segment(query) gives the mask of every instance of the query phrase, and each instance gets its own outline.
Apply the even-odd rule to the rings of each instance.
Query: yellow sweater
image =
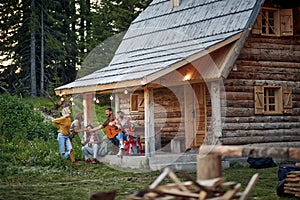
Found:
[[[53,122],[54,124],[58,129],[58,132],[63,133],[63,134],[68,136],[70,133],[71,120],[70,117],[63,117],[65,116],[58,118],[52,120],[52,124]]]

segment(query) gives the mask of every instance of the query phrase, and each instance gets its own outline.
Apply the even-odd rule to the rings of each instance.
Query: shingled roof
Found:
[[[58,91],[79,88],[90,90],[93,86],[93,90],[114,89],[117,87],[144,85],[152,81],[156,78],[170,72],[167,69],[176,64],[179,67],[189,62],[192,56],[206,51],[216,45],[238,35],[252,26],[256,18],[263,0],[182,0],[180,5],[176,7],[171,6],[170,0],[154,0],[131,24],[113,58],[108,66],[60,87],[55,89]]]

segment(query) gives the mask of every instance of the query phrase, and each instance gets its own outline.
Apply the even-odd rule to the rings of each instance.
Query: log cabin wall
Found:
[[[154,111],[155,125],[155,146],[156,150],[169,151],[171,150],[170,147],[171,140],[176,136],[184,136],[184,121],[183,117],[184,113],[182,109],[182,104],[184,100],[184,93],[183,86],[175,86],[167,88],[165,87],[155,88],[154,91],[154,97],[155,107]],[[119,93],[120,101],[120,108],[125,114],[130,115],[131,120],[136,124],[136,132],[142,139],[144,135],[144,103],[143,105],[144,97],[143,90],[137,90],[132,93],[127,95]],[[130,106],[130,94],[138,95],[138,111],[132,112]]]
[[[252,144],[293,145],[300,146],[300,50],[300,36],[280,37],[260,36],[251,34],[248,38],[245,45],[230,74],[224,82],[226,90],[226,116],[224,120],[222,143],[229,145]],[[291,89],[292,104],[292,108],[289,113],[275,114],[255,114],[255,93],[254,88],[259,85],[266,86],[277,86],[286,87]]]

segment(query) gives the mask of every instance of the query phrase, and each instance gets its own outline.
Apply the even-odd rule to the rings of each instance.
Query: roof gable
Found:
[[[163,75],[169,71],[165,70],[177,63],[184,61],[188,62],[190,57],[200,52],[202,52],[235,36],[252,26],[263,0],[182,0],[180,5],[176,7],[172,7],[169,0],[154,0],[132,23],[125,35],[111,62],[108,66],[82,78],[78,79],[74,82],[56,89],[63,89],[77,87],[86,87],[94,85],[102,85],[115,83],[125,81],[135,81],[131,84],[141,85],[153,80],[145,81],[147,77],[157,73]]]

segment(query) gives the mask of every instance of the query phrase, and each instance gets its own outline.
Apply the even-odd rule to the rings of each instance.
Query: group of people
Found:
[[[97,155],[100,148],[101,142],[102,142],[100,136],[96,131],[104,128],[113,127],[117,132],[114,137],[107,137],[111,142],[118,147],[118,151],[117,156],[121,156],[125,154],[137,154],[141,153],[141,145],[139,140],[135,133],[135,127],[128,118],[125,118],[124,112],[118,111],[114,116],[112,108],[107,108],[105,111],[107,118],[103,123],[96,127],[94,127],[90,124],[85,127],[82,126],[84,118],[83,113],[79,113],[74,117],[74,121],[72,123],[70,116],[71,112],[69,108],[65,107],[61,111],[62,116],[58,118],[52,120],[58,129],[58,135],[57,137],[60,155],[65,158],[70,158],[72,164],[76,165],[77,163],[75,159],[73,148],[73,144],[72,140],[74,136],[81,132],[84,132],[84,138],[81,142],[82,146],[82,150],[84,157],[86,163],[97,163]]]

